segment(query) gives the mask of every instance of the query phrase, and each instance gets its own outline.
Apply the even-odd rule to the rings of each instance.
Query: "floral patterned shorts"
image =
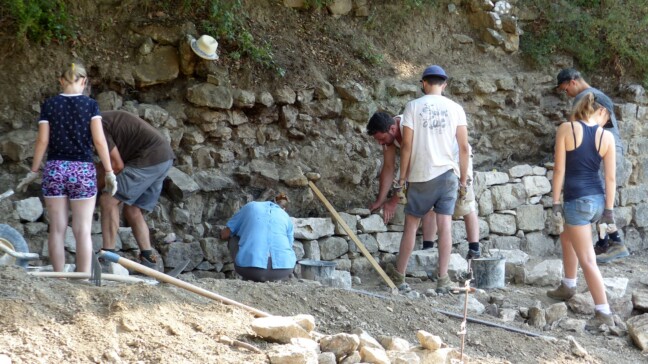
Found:
[[[67,197],[71,200],[79,200],[93,198],[97,195],[96,172],[94,164],[89,162],[55,160],[51,160],[46,162],[42,179],[42,190],[44,197]]]

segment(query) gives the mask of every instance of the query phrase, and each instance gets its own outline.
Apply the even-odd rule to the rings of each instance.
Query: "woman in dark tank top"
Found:
[[[595,316],[588,321],[586,328],[596,330],[603,324],[614,327],[614,322],[606,296],[603,280],[597,264],[592,239],[592,224],[600,219],[613,222],[613,210],[616,187],[615,172],[615,147],[613,134],[598,126],[601,122],[610,118],[610,112],[598,102],[594,95],[590,93],[581,98],[574,108],[572,119],[577,121],[563,123],[558,129],[555,147],[555,163],[553,181],[553,214],[564,217],[564,231],[561,238],[564,272],[565,276],[557,289],[548,291],[547,295],[552,298],[566,301],[576,293],[576,284],[578,265],[582,268],[586,282],[595,304]],[[600,161],[603,161],[605,170],[605,183],[599,176]],[[564,208],[561,202],[561,192],[563,192]]]

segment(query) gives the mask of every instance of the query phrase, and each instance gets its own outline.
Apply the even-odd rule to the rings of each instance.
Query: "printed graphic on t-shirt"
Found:
[[[431,129],[433,133],[442,134],[444,129],[449,123],[449,117],[447,109],[439,110],[435,105],[431,105],[426,103],[419,115],[420,119],[421,117],[423,127],[426,128]]]

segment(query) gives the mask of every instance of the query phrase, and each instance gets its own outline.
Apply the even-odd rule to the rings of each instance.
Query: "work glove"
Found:
[[[600,220],[600,223],[603,224],[611,225],[615,224],[614,212],[613,209],[604,209],[604,211]]]
[[[105,173],[105,186],[104,190],[112,196],[117,192],[118,185],[116,179],[116,177],[113,171],[111,171]]]
[[[467,193],[467,186],[462,186],[460,185],[458,192],[458,196],[459,200],[463,201],[466,199]]]
[[[556,227],[558,234],[562,233],[564,229],[564,224],[563,215],[564,217],[563,205],[559,203],[552,205],[552,219],[553,223]]]
[[[29,185],[34,181],[39,178],[39,172],[35,172],[31,171],[26,175],[26,177],[22,179],[16,188],[18,190],[22,192],[26,192]]]

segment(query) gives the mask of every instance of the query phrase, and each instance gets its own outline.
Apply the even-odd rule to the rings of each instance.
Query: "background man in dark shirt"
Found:
[[[119,205],[123,203],[123,214],[132,231],[140,250],[139,258],[142,264],[151,268],[157,268],[158,257],[152,251],[148,226],[143,217],[142,209],[151,212],[157,203],[162,189],[162,185],[171,167],[175,156],[168,141],[152,126],[135,115],[124,111],[110,111],[101,113],[104,132],[107,140],[113,169],[117,175],[118,189],[116,195],[102,194],[100,198],[103,250],[114,251],[116,244],[115,240],[119,225]]]

